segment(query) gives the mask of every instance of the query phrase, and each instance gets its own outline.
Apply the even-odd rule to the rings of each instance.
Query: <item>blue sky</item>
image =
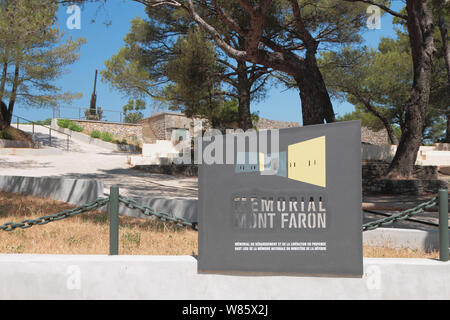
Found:
[[[69,30],[66,26],[66,22],[70,15],[66,13],[67,6],[60,8],[58,15],[58,22],[65,35],[75,38],[83,37],[87,38],[87,43],[82,47],[80,60],[68,67],[68,73],[55,82],[64,91],[81,92],[84,98],[74,101],[71,106],[63,104],[60,109],[60,116],[66,118],[78,118],[79,112],[77,108],[88,109],[93,86],[95,69],[102,70],[104,66],[104,62],[117,52],[123,44],[123,39],[130,27],[130,20],[138,16],[145,18],[144,5],[132,1],[118,0],[111,0],[101,9],[98,4],[88,4],[82,8],[81,16],[82,20],[80,30]],[[287,91],[280,85],[269,90],[265,100],[252,104],[252,112],[258,111],[261,117],[277,120],[301,122],[301,110],[298,90],[291,90]],[[104,109],[118,112],[105,112],[104,115],[108,121],[119,121],[120,117],[118,113],[127,102],[128,98],[101,81],[100,76],[97,85],[97,105]],[[367,30],[363,36],[367,46],[376,47],[381,37],[394,37],[394,32],[391,15],[385,14],[381,20],[381,29]],[[45,108],[41,109],[29,108],[19,104],[15,109],[14,114],[32,120],[41,120],[52,117],[53,112],[51,108]],[[334,110],[339,115],[353,111],[351,104],[333,101]],[[392,9],[398,10],[404,5],[402,1],[393,1]],[[154,111],[149,103],[143,115],[150,116]]]

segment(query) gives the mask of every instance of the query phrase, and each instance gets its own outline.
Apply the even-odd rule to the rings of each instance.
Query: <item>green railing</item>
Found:
[[[24,120],[26,122],[23,124],[31,124],[32,126],[32,133],[34,136],[35,132],[35,125],[38,126],[45,128],[49,130],[48,137],[49,135],[49,142],[50,148],[52,145],[52,132],[58,132],[58,133],[66,136],[67,147],[67,151],[70,151],[70,142],[71,136],[68,134],[64,132],[50,127],[42,124],[39,124],[33,121],[14,115],[12,116],[16,118],[16,121],[17,119],[16,126],[19,130],[20,120]]]
[[[189,222],[185,218],[174,217],[165,212],[159,212],[148,206],[141,205],[134,200],[124,197],[120,195],[118,186],[112,186],[110,189],[110,195],[106,198],[100,198],[91,203],[72,209],[63,211],[55,214],[41,217],[37,219],[28,220],[24,220],[18,223],[10,222],[0,225],[0,231],[12,231],[18,228],[25,229],[38,225],[42,225],[74,216],[103,207],[109,203],[110,229],[110,255],[118,255],[119,247],[119,221],[118,217],[119,213],[119,203],[124,204],[127,208],[139,210],[144,215],[158,219],[163,222],[167,222],[172,223],[179,227],[188,227],[198,231],[198,224]],[[440,190],[439,195],[415,207],[363,225],[363,231],[373,230],[377,228],[390,225],[396,222],[405,220],[423,212],[427,209],[439,205],[439,237],[440,261],[449,261],[449,255],[448,190]]]

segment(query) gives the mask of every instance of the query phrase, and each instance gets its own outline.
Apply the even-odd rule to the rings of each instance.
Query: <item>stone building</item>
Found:
[[[185,116],[184,114],[171,112],[161,112],[144,119],[141,122],[142,125],[143,139],[144,144],[153,144],[160,140],[171,140],[174,133],[175,135],[175,140],[177,141],[186,139],[187,133],[189,130],[190,136],[194,136],[194,120]],[[377,132],[363,126],[362,131],[362,142],[365,143],[377,145],[385,145],[389,144],[388,135],[386,130],[381,130]],[[279,129],[296,127],[300,126],[298,122],[287,122],[260,118],[256,125],[257,130],[272,129]],[[206,121],[202,121],[204,127],[208,127]]]
[[[186,117],[183,113],[165,112],[161,112],[144,119],[141,122],[143,133],[143,140],[144,144],[151,144],[156,143],[157,140],[171,140],[173,133],[185,140],[187,135],[188,130],[193,136],[194,124],[193,119]]]

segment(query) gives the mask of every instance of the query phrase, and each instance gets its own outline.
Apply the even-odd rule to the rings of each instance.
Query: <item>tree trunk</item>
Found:
[[[450,110],[448,113],[447,111],[446,118],[446,122],[447,126],[446,127],[446,143],[450,143]]]
[[[393,145],[398,145],[399,143],[397,136],[396,136],[391,124],[385,117],[379,117],[379,118],[382,122],[388,134],[388,136],[390,140]]]
[[[408,23],[407,24],[410,41],[414,72],[414,79],[410,97],[405,107],[405,128],[394,158],[388,171],[388,177],[401,177],[408,178],[412,177],[414,166],[421,143],[425,116],[428,107],[431,83],[432,64],[435,51],[433,36],[433,25],[431,1],[413,0],[407,0]]]
[[[238,108],[239,120],[239,127],[245,131],[253,127],[250,109],[251,101],[251,84],[248,77],[247,67],[245,62],[238,62],[238,66],[237,70],[238,76],[237,88],[238,94],[238,100],[239,104]]]
[[[441,15],[438,20],[438,25],[440,32],[441,37],[443,46],[443,53],[446,67],[449,87],[450,87],[450,50],[448,38],[448,32],[445,20],[445,16]]]
[[[445,16],[444,15],[440,15],[438,22],[438,26],[439,28],[443,46],[443,52],[446,68],[447,69],[448,85],[449,91],[450,89],[450,48],[448,38],[448,31],[445,20]],[[446,114],[446,142],[450,144],[450,111],[447,111]]]
[[[0,102],[3,98],[7,77],[8,62],[4,62],[3,65],[2,71],[2,75],[0,83]]]
[[[0,80],[0,130],[6,129],[5,128],[9,125],[7,120],[8,118],[8,110],[6,104],[2,101],[5,89],[7,73],[8,65],[7,61],[3,63],[1,82]]]
[[[363,103],[367,110],[368,111],[377,117],[383,124],[388,134],[390,140],[392,144],[397,145],[399,144],[399,142],[392,127],[392,126],[391,122],[372,105],[369,100],[365,98],[358,94],[355,94],[351,93],[354,95]]]
[[[8,123],[7,118],[8,120],[8,110],[6,104],[2,101],[0,99],[0,130],[2,130],[8,127],[9,126]]]
[[[11,96],[10,97],[6,116],[4,120],[6,120],[6,126],[10,126],[12,118],[14,106],[16,101],[17,96],[17,92],[19,84],[19,76],[20,66],[18,61],[15,67],[13,85],[11,92]]]
[[[294,77],[300,92],[300,97],[301,101],[303,125],[310,125],[328,123],[335,122],[335,116],[330,98],[324,81],[321,73],[318,67],[315,55],[307,53],[305,61],[302,68]]]

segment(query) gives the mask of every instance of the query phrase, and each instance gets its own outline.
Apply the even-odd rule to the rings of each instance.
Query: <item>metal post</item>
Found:
[[[19,117],[16,116],[17,122],[17,129],[19,129]]]
[[[49,141],[50,147],[52,144],[52,139],[51,132],[51,128],[49,128]]]
[[[111,186],[110,191],[109,211],[110,215],[110,255],[119,255],[119,238],[118,225],[119,195],[119,186]]]
[[[443,189],[439,191],[439,234],[440,256],[440,261],[444,261],[444,262],[449,260],[449,225],[448,221],[449,217],[448,212],[448,190]]]

